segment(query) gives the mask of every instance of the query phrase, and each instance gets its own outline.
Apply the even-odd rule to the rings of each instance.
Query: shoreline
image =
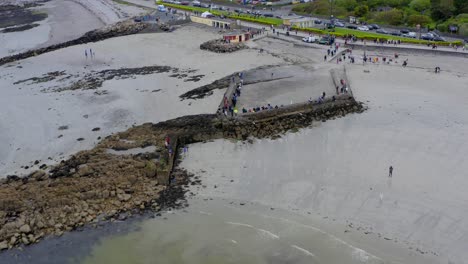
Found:
[[[179,186],[189,187],[188,175],[179,169],[172,172],[173,163],[170,159],[178,157],[176,151],[173,157],[162,145],[163,139],[169,135],[176,150],[185,145],[221,137],[247,140],[251,136],[260,138],[271,137],[302,127],[307,127],[313,122],[340,117],[353,112],[362,112],[362,106],[351,97],[335,101],[329,101],[317,106],[306,105],[292,106],[290,110],[283,108],[236,119],[221,119],[214,115],[185,116],[155,124],[145,124],[108,137],[99,143],[94,149],[77,153],[67,160],[54,167],[49,172],[38,170],[25,177],[9,176],[1,181],[0,190],[0,208],[3,213],[3,222],[8,222],[0,230],[0,249],[10,248],[20,244],[34,243],[49,234],[59,235],[100,219],[114,219],[119,212],[143,210],[149,207],[159,210],[164,206],[175,208],[181,205],[179,201],[187,190]],[[140,153],[135,155],[107,154],[106,150],[112,149],[120,151],[146,147],[155,145],[156,153]],[[33,194],[46,187],[50,189],[41,196],[23,196],[22,192]],[[165,182],[178,182],[175,188],[167,188]],[[282,111],[281,115],[271,117],[278,111]],[[42,208],[43,215],[35,208]],[[255,119],[255,127],[249,124]],[[61,201],[57,203],[49,203],[49,201]],[[24,199],[29,201],[27,206]],[[116,190],[113,186],[120,186]]]
[[[425,172],[431,179],[419,179],[417,176],[425,171],[418,168],[409,167],[406,162],[398,157],[407,156],[408,152],[401,153],[401,149],[405,151],[410,147],[418,158],[408,157],[410,161],[429,167],[438,163],[429,155],[421,155],[422,152],[431,154],[431,149],[424,149],[424,152],[419,144],[434,147],[438,154],[447,152],[440,148],[441,144],[432,145],[422,142],[419,139],[402,135],[406,127],[422,138],[430,138],[432,142],[438,142],[438,136],[443,137],[444,135],[432,129],[451,130],[451,126],[463,127],[463,106],[446,104],[451,101],[446,98],[459,97],[457,87],[464,82],[466,74],[450,65],[457,61],[454,57],[446,61],[442,56],[440,65],[444,73],[435,76],[431,70],[432,56],[414,56],[409,58],[411,67],[403,68],[397,63],[391,65],[382,64],[348,65],[352,74],[347,82],[353,86],[353,94],[373,110],[365,113],[364,118],[356,118],[356,115],[350,115],[341,120],[323,123],[323,121],[345,116],[348,112],[362,112],[362,105],[357,108],[345,111],[330,111],[327,115],[326,111],[320,114],[321,116],[303,115],[308,110],[301,105],[290,106],[283,117],[283,111],[262,112],[252,117],[250,114],[240,115],[238,120],[223,119],[211,114],[187,116],[187,113],[210,113],[219,106],[219,99],[222,97],[222,86],[229,85],[229,78],[232,74],[248,68],[256,70],[261,65],[288,62],[282,65],[310,64],[305,69],[316,73],[318,68],[313,65],[322,59],[311,52],[312,56],[299,56],[310,51],[302,48],[297,58],[294,58],[294,45],[285,47],[270,38],[252,43],[253,49],[242,50],[231,56],[198,51],[198,43],[192,43],[193,45],[183,45],[189,38],[178,39],[177,43],[161,41],[168,36],[155,37],[152,35],[140,34],[93,45],[58,50],[55,54],[46,54],[41,58],[33,58],[7,66],[11,68],[17,65],[18,76],[8,77],[15,69],[5,69],[9,73],[3,76],[12,80],[3,82],[15,88],[4,91],[15,96],[14,90],[25,89],[18,93],[19,96],[41,93],[44,97],[61,97],[66,104],[58,105],[57,109],[70,104],[70,99],[85,93],[82,89],[55,91],[61,77],[65,79],[71,76],[64,87],[75,79],[85,79],[91,83],[92,90],[87,91],[94,103],[103,103],[107,107],[107,100],[134,101],[145,108],[134,108],[120,105],[116,111],[104,116],[102,119],[95,119],[87,124],[69,116],[50,125],[47,129],[51,131],[42,132],[52,134],[50,141],[40,141],[34,144],[43,147],[47,142],[56,142],[57,134],[64,133],[70,142],[76,140],[88,144],[84,147],[84,144],[75,149],[88,149],[74,154],[73,157],[53,166],[51,172],[35,172],[30,175],[35,177],[19,179],[10,176],[9,182],[14,189],[28,189],[35,184],[41,189],[67,191],[56,187],[62,183],[79,183],[74,185],[80,190],[72,191],[79,194],[72,199],[106,199],[96,203],[105,205],[103,209],[91,208],[91,214],[80,204],[72,213],[86,211],[88,215],[95,216],[100,211],[111,211],[120,206],[136,209],[137,214],[143,204],[144,210],[150,210],[154,197],[161,193],[164,183],[171,179],[166,166],[158,166],[166,153],[163,144],[164,136],[170,134],[173,139],[180,143],[175,143],[175,150],[180,150],[177,145],[183,146],[193,142],[208,142],[206,145],[199,144],[190,147],[200,154],[198,158],[207,164],[221,156],[225,155],[227,158],[217,164],[204,166],[211,172],[211,168],[217,168],[217,165],[223,165],[218,174],[215,173],[205,180],[204,173],[196,173],[193,184],[201,183],[209,186],[203,191],[209,197],[212,185],[227,193],[242,189],[246,200],[255,199],[256,192],[266,198],[272,193],[271,189],[262,189],[265,185],[253,185],[258,188],[250,192],[248,186],[242,185],[237,189],[237,179],[244,184],[253,183],[265,174],[268,168],[283,164],[285,168],[289,168],[290,171],[281,172],[283,166],[269,173],[273,176],[271,180],[285,181],[281,184],[288,188],[277,191],[280,202],[271,197],[272,204],[288,208],[295,205],[298,200],[287,200],[296,194],[304,194],[297,199],[315,197],[314,202],[323,201],[322,206],[311,207],[304,201],[301,204],[327,215],[336,216],[342,222],[349,220],[361,224],[356,230],[361,232],[370,232],[361,226],[368,227],[369,225],[377,230],[374,234],[376,237],[378,232],[383,238],[375,238],[391,243],[404,240],[402,235],[394,230],[408,227],[397,220],[400,219],[414,220],[415,217],[422,215],[425,223],[429,223],[438,217],[443,220],[434,224],[434,233],[441,234],[444,231],[444,224],[462,215],[453,212],[454,204],[463,203],[463,199],[456,202],[450,193],[445,193],[448,198],[442,198],[435,194],[425,194],[432,186],[427,183],[436,180],[430,173]],[[413,248],[417,254],[447,253],[446,250],[440,250],[440,244],[453,246],[453,233],[436,240],[427,232],[427,227],[415,228],[418,231],[407,240],[419,247]],[[389,160],[397,164],[398,172],[406,172],[403,177],[394,178],[398,192],[386,194],[381,206],[375,204],[378,194],[374,185],[383,188],[380,182],[377,182],[374,176],[383,174],[381,171],[376,171],[375,167],[387,168]],[[129,119],[133,121],[133,128],[111,135],[100,142],[93,150],[90,146],[111,133],[105,129],[104,123],[121,122],[125,118],[125,110],[144,112],[144,118],[136,118],[132,116]],[[253,92],[256,88],[264,92],[260,97],[269,103],[274,96],[290,92],[287,79],[268,80],[274,82],[262,85],[251,84]],[[250,146],[253,149],[259,148],[261,151],[250,157],[250,153],[241,148],[232,151],[245,158],[244,163],[234,165],[238,156],[229,157],[224,150],[230,149],[230,144],[219,143],[216,139],[228,138],[230,141],[251,142],[254,140],[256,144]],[[173,69],[182,69],[176,76],[161,74],[157,77],[149,72],[147,76],[138,77],[150,68],[157,67],[152,60],[157,59],[159,64]],[[158,42],[160,49],[166,51],[164,48],[178,46],[170,51],[180,52],[181,62],[171,63],[173,56],[164,57],[159,53],[149,53]],[[305,86],[307,89],[302,94],[299,89],[294,89],[294,95],[287,95],[291,101],[306,100],[310,95],[315,97],[317,91],[313,91],[314,87]],[[132,44],[135,46],[145,44],[149,50],[140,49],[143,56],[137,54],[123,54],[111,51]],[[265,163],[265,170],[257,171],[252,179],[244,179],[246,172],[236,170],[249,163],[255,172],[255,164]],[[264,59],[262,62],[257,62],[263,56],[254,51],[257,45],[267,45],[270,49],[265,56],[281,57],[283,61]],[[324,183],[330,184],[324,192],[319,192],[321,186],[309,189],[317,191],[317,193],[299,193],[295,186],[319,185]],[[99,54],[98,61],[90,61],[82,55],[83,48],[92,48]],[[439,91],[437,84],[459,80],[451,90],[454,94]],[[236,179],[234,187],[225,186],[222,178],[220,182],[216,182],[221,174],[229,175]],[[414,81],[417,76],[424,78],[418,81],[424,84],[424,91],[407,86],[408,80]],[[140,196],[144,186],[134,184],[135,179],[149,185],[157,183],[154,189],[145,193],[145,197]],[[38,72],[38,66],[46,59],[51,62],[61,62],[56,65],[55,68],[42,69]],[[363,164],[352,156],[362,156],[372,160],[374,157],[383,157],[372,162],[375,166]],[[447,215],[438,215],[435,213],[445,200],[450,200],[452,205],[446,205]],[[378,213],[384,208],[396,212],[395,215],[387,215],[389,221],[380,219]],[[17,239],[37,240],[36,233],[27,232],[18,236],[13,235]],[[189,61],[208,61],[210,64],[222,65],[224,68],[217,69],[216,67],[203,67]],[[117,189],[109,189],[105,177],[118,178],[110,184],[118,185],[121,180],[124,184]],[[233,61],[235,57],[249,56],[256,59],[242,64],[244,57],[230,65],[224,61]],[[109,191],[109,197],[105,198],[88,191],[97,186],[102,193]],[[54,225],[47,232],[60,233],[67,230],[67,227]],[[303,149],[297,146],[294,139],[305,135],[302,145],[310,144],[308,148]],[[284,159],[274,162],[277,151],[289,154],[284,157],[289,163],[283,164]],[[331,194],[329,198],[343,198],[341,203],[328,202],[322,195]],[[450,106],[447,116],[432,105]],[[82,126],[84,123],[87,128],[77,133],[67,133],[75,128],[72,126]],[[78,111],[77,117],[89,120],[91,113]],[[331,160],[341,161],[337,167],[335,164],[327,165],[326,155],[331,155]],[[55,154],[39,154],[37,169],[44,158]],[[348,185],[333,186],[334,182],[326,182],[333,178]],[[148,97],[148,100],[140,100],[138,97],[132,97],[136,93],[144,93],[141,97]],[[384,94],[388,100],[379,101],[376,93]],[[415,194],[407,194],[409,185],[416,188]],[[430,199],[432,204],[422,206],[418,202]],[[174,35],[187,35],[187,30],[175,31]],[[376,152],[377,146],[384,145],[385,153]],[[399,179],[409,179],[410,181],[403,188]],[[344,198],[340,196],[341,192],[332,193],[337,190],[349,192]],[[276,148],[268,148],[268,142],[276,139],[274,144]],[[296,148],[281,150],[286,143]],[[147,124],[136,126],[135,123],[153,122],[156,125]],[[176,174],[183,180],[185,173],[176,171]],[[274,87],[273,92],[265,92],[265,87]],[[125,123],[113,131],[125,130]],[[89,131],[103,127],[103,131],[98,133]],[[404,95],[404,99],[391,92],[397,91]],[[117,85],[121,94],[112,93]],[[63,69],[57,65],[74,65],[77,67],[63,67]],[[180,191],[168,192],[180,197]],[[51,214],[54,218],[60,210],[54,210]],[[108,43],[110,52],[101,47]],[[170,115],[161,115],[161,113],[178,111]],[[445,182],[438,182],[438,185],[447,188]],[[68,131],[61,130],[61,127],[71,126]],[[128,178],[121,177],[120,172],[131,176]],[[407,212],[401,208],[413,208],[413,211]],[[444,124],[434,124],[439,120],[445,120]],[[217,145],[223,145],[224,149],[216,150]],[[52,206],[61,206],[62,199]],[[2,141],[9,142],[8,133]],[[207,96],[204,100],[189,100]],[[57,154],[60,159],[69,154]],[[371,115],[368,112],[375,112],[382,116]],[[320,128],[322,126],[331,129],[323,131]],[[345,204],[348,201],[353,201],[350,207]],[[116,220],[121,214],[112,214]],[[171,93],[171,97],[164,97],[165,93]],[[15,220],[22,219],[13,213]],[[361,140],[360,135],[365,135],[366,140]],[[352,206],[362,203],[362,208]],[[455,226],[462,225],[464,222],[454,223]],[[187,188],[190,183],[179,185]],[[391,201],[398,202],[391,208]],[[428,109],[429,112],[421,112],[420,109]],[[312,125],[310,129],[298,129]],[[252,138],[266,138],[266,140],[256,140]],[[295,169],[305,167],[304,172]],[[175,202],[177,199],[168,199],[168,202]],[[63,60],[56,60],[56,57],[67,58]],[[347,156],[340,156],[342,152],[348,153]],[[216,153],[216,156],[210,158],[209,154]],[[58,80],[52,78],[56,74],[59,76]],[[457,137],[460,132],[452,130]],[[301,157],[307,156],[309,159],[304,161]],[[120,74],[129,73],[120,79]],[[393,123],[395,120],[401,120],[402,123]],[[445,160],[445,164],[452,164],[451,161]],[[290,175],[289,178],[282,178],[282,175]],[[186,204],[183,201],[177,204],[183,206]],[[195,39],[200,42],[207,41],[204,39]],[[165,100],[171,105],[161,104]],[[353,185],[351,178],[359,184]],[[50,81],[50,83],[41,83],[42,80]],[[253,105],[252,102],[246,102],[247,106]],[[434,115],[435,121],[427,116]],[[21,150],[38,153],[29,149]],[[387,80],[379,85],[379,80]],[[432,161],[429,165],[422,161]],[[319,170],[323,165],[327,170]],[[80,186],[80,181],[88,184]],[[18,204],[14,202],[10,204],[14,207]],[[88,216],[84,216],[84,226]],[[457,248],[449,252],[459,252]],[[401,76],[401,78],[392,79],[394,76]],[[291,116],[290,111],[298,112]],[[393,124],[393,127],[386,127],[387,124]],[[332,80],[335,84],[340,78]],[[326,90],[329,97],[333,94]],[[463,145],[457,149],[463,151]],[[352,164],[361,164],[358,168]],[[223,173],[223,169],[232,167]],[[355,153],[348,153],[351,148]],[[185,82],[196,78],[196,81]],[[17,145],[12,147],[13,150],[17,149]],[[267,69],[267,77],[271,71]],[[132,126],[132,123],[127,123],[128,127]],[[318,55],[322,50],[315,51]],[[64,70],[63,73],[54,70]],[[359,211],[353,211],[353,209],[359,208]],[[125,60],[132,56],[132,60]],[[284,67],[277,70],[284,71]],[[451,139],[447,143],[450,147]],[[358,183],[365,179],[365,183]],[[148,106],[157,106],[149,109]],[[313,180],[308,177],[317,177]],[[251,88],[245,83],[247,89]],[[205,105],[204,108],[196,106]],[[47,94],[44,91],[52,91]],[[280,103],[286,100],[280,99]],[[13,199],[21,200],[13,196]]]

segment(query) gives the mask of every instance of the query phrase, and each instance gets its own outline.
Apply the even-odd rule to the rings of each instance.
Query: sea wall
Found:
[[[418,55],[441,56],[448,56],[463,57],[468,58],[468,52],[458,52],[454,50],[440,49],[432,49],[431,47],[419,48],[414,48],[406,46],[403,47],[399,46],[395,46],[383,45],[379,46],[369,45],[366,46],[353,44],[348,44],[348,47],[354,50],[361,50],[377,52],[386,53],[392,53]]]

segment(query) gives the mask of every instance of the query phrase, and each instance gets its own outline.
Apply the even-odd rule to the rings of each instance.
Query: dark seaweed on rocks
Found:
[[[182,100],[189,99],[200,99],[213,94],[213,90],[219,89],[223,89],[228,88],[229,85],[232,77],[235,75],[231,74],[213,82],[209,84],[205,85],[202,86],[189,91],[179,96]]]

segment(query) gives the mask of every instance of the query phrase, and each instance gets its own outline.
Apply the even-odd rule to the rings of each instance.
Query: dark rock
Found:
[[[241,42],[239,43],[227,43],[222,39],[218,39],[214,40],[211,40],[201,44],[199,49],[212,51],[218,53],[230,53],[239,50],[248,48],[245,44]]]

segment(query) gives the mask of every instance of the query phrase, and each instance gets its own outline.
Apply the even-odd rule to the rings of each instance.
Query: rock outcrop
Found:
[[[205,42],[200,45],[200,49],[205,50],[207,50],[218,53],[229,53],[237,51],[242,49],[246,49],[248,47],[243,43],[227,43],[222,39],[215,39],[217,40],[212,40]]]

